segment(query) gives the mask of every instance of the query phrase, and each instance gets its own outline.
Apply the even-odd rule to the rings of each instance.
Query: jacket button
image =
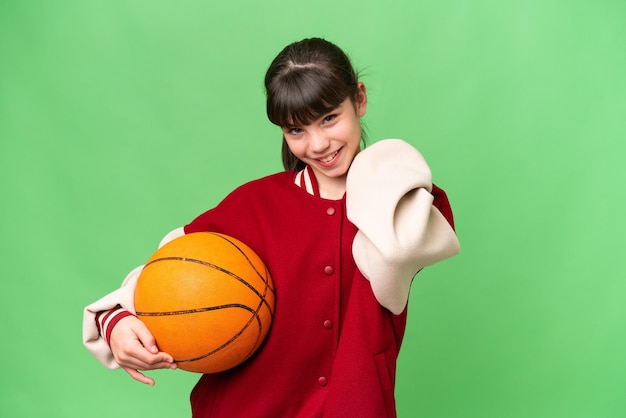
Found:
[[[326,377],[322,376],[323,377],[319,377],[318,382],[320,386],[326,386],[328,382],[328,379]]]
[[[334,268],[331,266],[329,265],[324,268],[324,270],[325,274],[330,275],[332,275],[334,271]]]
[[[329,330],[333,328],[333,322],[330,320],[325,320],[323,324],[324,327]]]
[[[336,211],[335,208],[331,207],[329,207],[326,212],[327,214],[327,215],[331,216],[335,214]]]

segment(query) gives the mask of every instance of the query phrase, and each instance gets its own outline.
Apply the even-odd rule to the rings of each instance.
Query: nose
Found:
[[[330,143],[329,139],[325,133],[318,130],[315,130],[310,133],[309,142],[309,147],[312,152],[319,154],[321,154],[328,150]]]

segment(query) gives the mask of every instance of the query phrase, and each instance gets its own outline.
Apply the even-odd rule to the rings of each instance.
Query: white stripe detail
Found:
[[[297,173],[295,177],[294,182],[298,187],[302,188],[302,183],[304,183],[304,187],[308,194],[315,195],[312,182],[307,168],[305,168]],[[304,178],[304,182],[302,181]]]
[[[112,320],[120,314],[126,311],[122,308],[118,308],[113,310],[113,312],[109,315],[104,323],[101,322],[101,334],[103,338],[106,338],[108,328]],[[108,315],[104,314],[103,317]]]
[[[296,174],[294,182],[298,187],[301,187],[301,181],[302,175],[305,170],[301,170],[303,171],[300,171]]]
[[[312,184],[309,174],[308,170],[305,168],[302,172],[304,173],[305,187],[306,191],[311,195],[314,195],[313,185]]]

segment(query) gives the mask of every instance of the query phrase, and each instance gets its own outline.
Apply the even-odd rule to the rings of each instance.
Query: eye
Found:
[[[283,128],[284,132],[290,135],[297,135],[303,132],[303,129],[298,127],[287,127]]]
[[[328,123],[334,120],[337,116],[338,115],[332,114],[324,117],[323,121],[324,123]]]

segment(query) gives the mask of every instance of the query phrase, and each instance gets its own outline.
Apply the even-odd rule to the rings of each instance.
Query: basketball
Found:
[[[180,369],[201,373],[215,373],[235,367],[250,357],[259,347],[267,336],[273,317],[275,302],[275,293],[271,277],[264,263],[255,252],[239,240],[222,234],[207,232],[199,232],[185,235],[175,239],[158,249],[146,263],[139,277],[135,291],[135,307],[137,317],[144,322],[155,338],[159,349],[173,356]]]

